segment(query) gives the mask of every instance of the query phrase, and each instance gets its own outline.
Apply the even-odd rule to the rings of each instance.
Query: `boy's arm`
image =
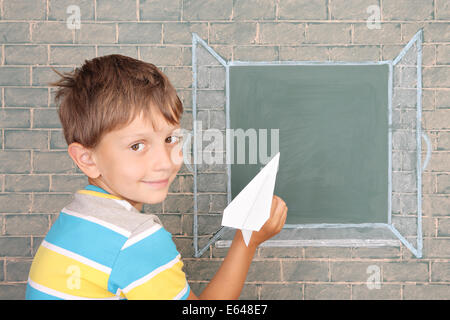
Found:
[[[271,212],[270,217],[261,229],[257,232],[252,233],[251,239],[248,247],[245,245],[241,231],[237,229],[234,239],[226,257],[218,271],[198,298],[191,290],[188,299],[203,299],[207,300],[220,299],[226,300],[231,299],[238,299],[241,293],[249,268],[258,245],[268,239],[280,232],[286,220],[287,208],[283,200],[277,196],[273,196]]]

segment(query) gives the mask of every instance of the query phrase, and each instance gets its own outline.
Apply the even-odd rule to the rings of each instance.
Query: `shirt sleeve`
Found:
[[[160,224],[150,223],[146,227],[144,222],[144,228],[141,227],[139,232],[133,232],[122,247],[117,257],[111,272],[108,282],[108,290],[129,300],[146,300],[155,299],[159,300],[180,299],[187,299],[190,292],[190,288],[183,270],[183,263],[174,243],[171,234],[163,228]]]

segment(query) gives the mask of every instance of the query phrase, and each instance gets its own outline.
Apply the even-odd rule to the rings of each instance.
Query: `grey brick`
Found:
[[[303,285],[299,284],[264,284],[261,288],[261,300],[303,300]]]
[[[4,88],[5,102],[5,107],[26,107],[30,106],[37,107],[48,107],[48,88]]]
[[[279,60],[278,46],[239,46],[234,48],[234,60],[249,61],[275,61]]]
[[[162,207],[162,203],[158,203],[156,204],[144,204],[143,207],[143,211],[141,211],[145,214],[146,213],[162,213],[163,211]]]
[[[183,44],[188,45],[192,44],[192,33],[196,33],[203,39],[208,39],[208,23],[203,23],[177,22],[175,23],[164,23],[163,26],[164,30],[163,39],[163,44]]]
[[[431,265],[431,281],[436,282],[442,282],[449,281],[450,279],[450,264],[447,262],[432,262]]]
[[[277,281],[281,281],[281,267],[279,261],[263,261],[253,260],[250,266],[246,279],[246,281],[269,281],[273,282]]]
[[[183,20],[187,21],[206,20],[230,20],[232,13],[233,0],[184,0],[183,7]]]
[[[37,108],[33,110],[33,127],[36,128],[61,128],[61,125],[56,108],[52,108],[38,109]]]
[[[168,21],[173,20],[178,22],[181,18],[181,14],[182,0],[140,0],[139,9],[140,21],[151,20],[162,21],[160,20]]]
[[[98,57],[113,54],[119,54],[131,57],[137,59],[138,57],[138,47],[136,46],[113,46],[99,45],[98,48]]]
[[[258,288],[259,286],[254,284],[250,284],[244,283],[244,287],[243,287],[240,295],[238,299],[241,300],[257,300],[258,298]],[[260,311],[261,313],[261,309],[260,307]]]
[[[122,44],[124,43],[135,44],[145,44],[162,43],[162,23],[118,23],[119,33],[118,38],[118,42]]]
[[[330,49],[330,60],[337,61],[378,61],[380,58],[380,54],[381,50],[379,46],[347,46],[343,47],[334,47]]]
[[[437,193],[450,193],[450,175],[448,174],[437,174],[436,179],[437,177]]]
[[[256,23],[252,22],[236,22],[234,23],[218,22],[216,23],[211,23],[210,28],[209,43],[214,44],[242,45],[256,44]]]
[[[73,199],[73,194],[61,194],[51,193],[47,194],[41,193],[34,194],[34,199],[32,211],[33,215],[36,213],[59,213],[63,207],[70,203]]]
[[[439,221],[438,222],[437,235],[440,237],[446,237],[450,236],[450,219],[448,218],[441,218],[437,220]]]
[[[26,237],[2,236],[0,239],[0,257],[31,257],[31,252],[30,248],[31,246],[31,242],[30,237]]]
[[[33,1],[25,0],[15,0],[13,1],[4,1],[3,6],[3,18],[7,20],[45,20],[46,16],[46,0],[37,0]]]
[[[216,90],[198,90],[197,93],[197,107],[200,111],[200,109],[223,108],[225,107],[225,95],[224,91]],[[205,128],[205,126],[203,123],[203,128]]]
[[[381,283],[379,289],[376,288],[370,289],[366,284],[362,285],[357,285],[359,284],[352,285],[352,299],[355,300],[397,300],[401,299],[401,285],[393,285],[389,284]]]
[[[333,20],[362,20],[366,21],[372,14],[367,12],[367,8],[372,5],[375,5],[381,8],[379,0],[351,0],[353,1],[345,0],[334,0],[329,2],[330,18]]]
[[[191,195],[175,194],[169,194],[165,200],[163,205],[164,207],[164,213],[193,213],[193,196]]]
[[[179,176],[180,186],[180,192],[189,192],[189,193],[193,192],[193,176],[191,175],[181,175],[183,176]]]
[[[283,281],[328,281],[328,262],[316,261],[291,261],[282,261],[283,275]]]
[[[0,281],[4,281],[4,260],[0,260]]]
[[[162,67],[161,70],[169,79],[172,85],[176,88],[190,88],[192,85],[192,68],[190,67]]]
[[[136,0],[97,0],[96,16],[98,21],[105,20],[129,20],[136,21],[137,19],[136,10]]]
[[[0,173],[29,173],[31,169],[30,151],[18,151],[0,150]]]
[[[32,80],[33,86],[49,86],[51,82],[55,82],[55,81],[59,80],[60,76],[56,73],[49,67],[33,67],[32,70]],[[61,73],[70,72],[74,69],[70,67],[57,67],[55,69]]]
[[[48,230],[48,215],[31,214],[23,214],[19,215],[6,215],[5,217],[6,235],[45,235]]]
[[[356,281],[360,282],[361,281],[365,282],[369,278],[371,274],[367,272],[368,267],[372,265],[376,265],[381,267],[378,262],[371,262],[349,261],[343,261],[341,262],[337,261],[335,262],[331,262],[331,281],[344,281],[348,282],[352,281]]]
[[[264,22],[260,24],[260,31],[259,40],[261,44],[288,45],[297,45],[301,44],[305,42],[305,24],[301,23],[290,23],[286,22],[274,23],[268,23]]]
[[[75,38],[74,43],[85,44],[105,44],[116,43],[116,27],[114,23],[109,24],[105,23],[83,23],[80,29],[75,29]]]
[[[328,43],[333,44],[346,44],[351,42],[351,25],[342,23],[337,24],[325,23],[327,24],[317,23],[308,23],[306,31],[306,36],[305,43],[320,44]]]
[[[401,28],[400,24],[390,23],[381,23],[381,29],[369,29],[366,23],[355,23],[354,26],[354,40],[353,40],[355,44],[373,44],[377,45],[382,44],[397,44],[401,43]]]
[[[66,151],[57,151],[43,152],[35,151],[33,157],[33,165],[34,173],[64,173],[66,174],[75,172],[75,165],[70,157]]]
[[[222,261],[208,260],[204,260],[184,259],[185,271],[188,281],[195,280],[210,281],[217,271],[221,265]]]
[[[20,260],[14,261],[6,261],[6,281],[27,281],[32,261],[30,260]]]
[[[19,67],[12,67],[0,66],[0,86],[21,86],[29,84],[30,75],[29,68]]]
[[[48,149],[48,132],[44,131],[32,130],[5,130],[4,135],[4,149]]]
[[[290,0],[280,0],[278,6],[278,18],[281,20],[314,20],[327,19],[327,0],[298,0],[294,1]]]
[[[450,292],[448,284],[433,284],[429,283],[431,284],[426,284],[404,285],[403,292],[403,299],[408,300],[446,300],[450,299]]]
[[[25,22],[0,22],[0,44],[5,43],[11,44],[12,43],[26,43],[30,41],[30,36],[29,23]]]
[[[218,214],[210,214],[206,215],[198,215],[198,234],[213,234],[217,232],[221,227],[222,215]],[[188,235],[191,235],[192,231],[193,222],[189,223],[185,226],[184,225],[184,230],[189,232],[184,232]]]
[[[0,193],[0,203],[1,213],[29,213],[31,208],[31,194],[7,193]]]
[[[281,46],[279,54],[281,61],[289,60],[300,61],[310,60],[315,61],[324,61],[329,60],[328,47],[304,46]]]
[[[382,264],[383,274],[383,281],[428,281],[428,263],[424,262],[390,262]]]
[[[423,70],[423,86],[430,88],[450,88],[450,68],[441,66],[443,67],[425,67]]]
[[[246,1],[233,1],[233,20],[274,20],[276,11],[275,2],[271,0],[248,0]]]
[[[416,34],[419,28],[423,27],[424,33],[423,35],[425,43],[440,42],[447,42],[450,36],[450,24],[445,22],[425,23],[419,23],[413,22],[415,23],[406,23],[402,24],[402,28],[403,38],[407,41],[412,38],[414,34]]]
[[[31,33],[31,38],[33,43],[64,44],[69,44],[73,42],[73,34],[72,30],[68,28],[66,22],[51,21],[49,22],[40,22],[32,24]]]
[[[50,64],[55,65],[82,65],[85,61],[90,59],[95,58],[95,46],[50,46]]]
[[[51,175],[51,185],[50,192],[69,192],[73,193],[79,190],[84,188],[88,183],[87,177],[83,174],[84,175]]]
[[[51,150],[58,149],[65,149],[67,148],[67,144],[61,130],[53,130],[49,133],[51,134],[50,139],[50,148]]]
[[[185,56],[185,51],[182,47],[166,46],[151,46],[147,47],[140,47],[140,54],[141,60],[147,61],[154,64],[158,66],[179,66],[186,65],[188,61]]]
[[[304,299],[307,300],[349,300],[351,296],[351,286],[342,284],[305,284]]]
[[[437,45],[436,48],[436,63],[440,65],[449,65],[450,63],[450,45]]]
[[[434,13],[433,0],[398,0],[396,1],[389,1],[383,2],[382,11],[383,20],[429,20],[434,19]]]
[[[449,258],[450,256],[450,239],[446,238],[441,239],[437,238],[424,238],[423,245],[423,254],[424,258]]]
[[[303,258],[304,256],[304,248],[302,247],[259,247],[258,250],[258,256],[262,258]]]
[[[3,300],[24,300],[25,296],[26,288],[26,284],[22,284],[16,283],[18,284],[1,284],[0,287],[0,299]]]
[[[172,234],[182,234],[181,214],[157,214],[160,219],[165,229]]]
[[[338,247],[305,247],[304,249],[306,258],[351,258],[352,252],[352,248]]]
[[[217,173],[219,174],[212,173],[208,173],[210,174],[199,174],[197,178],[198,183],[197,181],[198,192],[226,192],[227,184],[227,178],[225,174]]]
[[[450,18],[450,4],[448,1],[444,0],[438,0],[435,2],[436,18],[435,16],[436,19],[449,20]]]
[[[71,14],[67,14],[67,8],[71,5],[77,5],[80,9],[80,21],[87,20],[94,20],[94,2],[91,0],[77,0],[75,4],[73,0],[48,0],[48,20],[62,20],[66,21]]]
[[[353,251],[352,258],[375,258],[394,259],[398,259],[402,256],[401,255],[400,247],[382,247],[372,248],[361,247],[357,248],[354,248]]]
[[[7,174],[5,177],[5,192],[47,192],[49,191],[49,175],[11,175]]]

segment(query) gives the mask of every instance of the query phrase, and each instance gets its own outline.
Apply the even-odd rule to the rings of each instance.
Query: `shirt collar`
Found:
[[[94,185],[88,184],[90,185],[85,186],[85,188],[77,191],[77,193],[82,194],[86,194],[94,196],[103,198],[112,199],[123,206],[128,210],[130,211],[134,211],[138,212],[129,202],[120,197],[113,195],[109,193],[105,190],[104,189]]]

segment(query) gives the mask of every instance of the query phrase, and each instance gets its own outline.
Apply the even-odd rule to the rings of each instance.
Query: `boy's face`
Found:
[[[90,178],[89,182],[102,188],[114,195],[120,196],[130,202],[137,210],[141,211],[143,203],[153,204],[162,202],[166,198],[169,187],[175,178],[183,162],[181,134],[180,125],[170,126],[161,115],[158,115],[155,121],[157,128],[153,128],[151,123],[145,121],[142,117],[137,117],[129,126],[106,133],[93,153],[96,165],[100,175],[94,179]],[[166,181],[161,183],[154,183],[162,180]]]

